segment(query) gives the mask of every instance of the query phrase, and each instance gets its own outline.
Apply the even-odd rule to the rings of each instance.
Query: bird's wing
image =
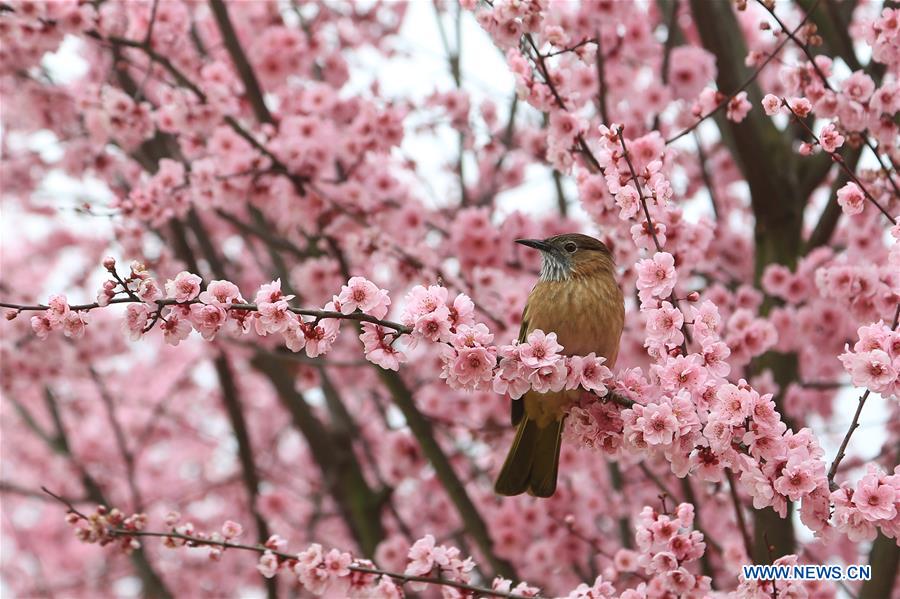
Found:
[[[511,406],[511,422],[513,426],[517,426],[524,416],[525,412],[524,399],[519,399],[517,400],[513,400]],[[528,308],[528,302],[523,311],[522,320],[518,339],[519,343],[524,343],[530,330]]]

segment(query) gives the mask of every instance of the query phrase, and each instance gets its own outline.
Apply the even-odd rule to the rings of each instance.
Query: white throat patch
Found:
[[[542,265],[540,273],[540,279],[547,281],[561,281],[569,278],[572,269],[570,260],[566,257],[560,257],[552,253],[542,252]]]

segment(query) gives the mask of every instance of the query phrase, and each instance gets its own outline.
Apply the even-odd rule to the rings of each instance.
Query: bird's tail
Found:
[[[511,496],[527,492],[536,497],[549,497],[554,494],[556,488],[560,453],[563,419],[554,419],[541,426],[536,420],[527,415],[519,423],[515,439],[495,484],[495,490],[498,494]]]

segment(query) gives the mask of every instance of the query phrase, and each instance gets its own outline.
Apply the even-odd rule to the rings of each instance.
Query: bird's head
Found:
[[[585,276],[608,271],[611,274],[614,270],[614,262],[610,251],[604,243],[587,235],[575,233],[552,236],[544,240],[530,239],[520,239],[515,242],[539,250],[542,255],[541,279],[552,281],[566,280],[576,276]]]

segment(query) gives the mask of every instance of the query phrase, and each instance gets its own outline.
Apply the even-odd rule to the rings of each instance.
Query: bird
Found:
[[[539,278],[529,295],[523,313],[519,337],[519,343],[525,342],[531,330],[540,329],[546,333],[555,332],[565,355],[585,355],[592,352],[605,358],[605,365],[611,369],[616,363],[625,316],[624,298],[616,279],[616,266],[610,250],[603,242],[584,234],[569,233],[542,239],[517,239],[516,243],[541,251],[542,263]],[[563,425],[567,409],[581,394],[576,390],[542,393],[529,391],[521,399],[512,401],[511,416],[512,425],[517,427],[515,438],[495,483],[496,494],[510,496],[526,493],[538,497],[551,497],[556,490]]]

